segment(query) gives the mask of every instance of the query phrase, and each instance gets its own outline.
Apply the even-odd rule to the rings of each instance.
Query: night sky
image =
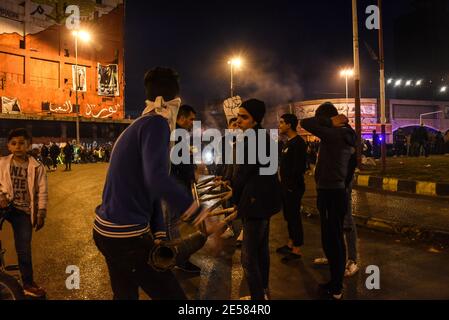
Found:
[[[144,101],[143,77],[146,70],[159,65],[174,67],[179,72],[181,83],[181,95],[184,101],[203,111],[205,105],[229,97],[230,72],[227,63],[229,57],[240,54],[245,62],[244,68],[235,74],[236,92],[244,98],[256,97],[265,100],[268,105],[284,104],[290,101],[319,98],[336,98],[345,96],[345,84],[338,72],[343,66],[353,66],[351,0],[319,0],[233,1],[146,1],[128,0],[126,4],[126,110],[131,111],[141,111]],[[372,59],[364,43],[369,44],[377,54],[377,30],[369,31],[365,28],[365,7],[378,2],[374,0],[359,0],[359,20],[362,78],[362,96],[375,98],[378,94],[378,75],[377,62]],[[384,5],[384,18],[387,73],[394,68],[394,44],[393,29],[395,19],[411,10],[411,0],[385,0]]]

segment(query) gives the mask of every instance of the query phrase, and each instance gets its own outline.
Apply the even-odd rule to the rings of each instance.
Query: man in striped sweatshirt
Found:
[[[167,232],[160,201],[165,199],[173,213],[189,215],[193,212],[197,213],[201,210],[169,174],[170,160],[169,161],[170,130],[174,128],[174,124],[181,101],[178,97],[179,93],[178,75],[171,69],[158,67],[148,72],[145,77],[146,101],[147,106],[141,117],[125,130],[116,142],[111,158],[103,193],[102,204],[97,207],[94,228],[94,239],[98,248],[105,257],[110,276],[114,299],[119,300],[138,300],[138,288],[142,288],[152,299],[185,299],[186,297],[173,272],[157,272],[147,263],[150,250],[156,241],[164,240]]]

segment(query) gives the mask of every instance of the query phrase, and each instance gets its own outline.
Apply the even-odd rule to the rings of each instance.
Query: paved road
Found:
[[[33,244],[36,281],[47,289],[49,299],[71,300],[75,299],[103,300],[112,298],[104,261],[92,241],[91,232],[95,206],[99,204],[104,179],[107,166],[103,164],[74,166],[74,171],[67,173],[61,171],[49,174],[50,204],[47,224],[45,229],[35,235]],[[362,272],[346,282],[346,298],[351,299],[449,299],[449,275],[446,271],[449,263],[449,254],[447,250],[439,251],[429,246],[392,236],[366,230],[360,230],[360,245],[361,266],[376,265],[380,267],[381,275],[381,289],[376,291],[368,291],[365,286],[366,275]],[[273,299],[317,299],[316,286],[327,279],[327,269],[315,269],[310,261],[321,254],[318,220],[313,219],[305,219],[305,235],[304,260],[286,265],[281,263],[280,258],[274,251],[286,241],[286,227],[281,215],[277,215],[271,222],[271,286]],[[193,256],[193,260],[202,267],[202,276],[192,277],[181,273],[177,274],[190,299],[237,299],[248,294],[240,263],[240,251],[234,247],[234,240],[211,239],[202,250]],[[69,264],[79,266],[81,273],[81,290],[70,291],[65,288],[66,268]],[[12,263],[15,258],[12,252],[11,232],[8,225],[1,235],[9,251],[8,260]]]
[[[354,214],[364,217],[371,218],[376,218],[400,223],[404,225],[417,226],[423,229],[438,230],[442,230],[449,233],[449,199],[445,198],[431,197],[383,192],[384,191],[371,190],[367,188],[359,188],[353,191],[353,210]],[[316,195],[314,179],[310,176],[306,176],[306,182],[307,188],[303,203],[310,206],[315,206],[316,200]]]

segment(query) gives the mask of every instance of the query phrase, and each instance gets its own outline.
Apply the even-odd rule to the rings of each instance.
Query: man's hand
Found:
[[[45,223],[46,214],[46,210],[40,209],[38,212],[36,220],[34,224],[35,231],[37,232],[41,230],[44,227]]]
[[[332,118],[331,117],[332,122],[332,126],[336,128],[340,128],[346,126],[348,123],[349,125],[349,119],[344,115],[339,115]]]

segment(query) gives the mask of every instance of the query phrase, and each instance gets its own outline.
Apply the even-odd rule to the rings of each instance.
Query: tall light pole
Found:
[[[347,112],[349,113],[348,103],[349,99],[349,88],[348,79],[354,75],[354,70],[352,69],[345,69],[340,72],[340,75],[345,78],[346,90],[346,100]]]
[[[78,57],[78,39],[79,37],[82,41],[86,42],[90,41],[90,34],[85,31],[75,31],[72,33],[75,39],[75,76],[76,74],[75,81],[76,81],[75,86],[75,93],[76,103],[75,101],[77,115],[76,116],[76,139],[78,146],[80,143],[80,129],[79,112],[80,110],[79,105],[78,94],[80,82],[79,76]]]
[[[354,62],[354,73],[355,95],[355,123],[357,138],[357,143],[356,147],[357,153],[357,160],[359,167],[361,166],[362,154],[362,136],[361,113],[361,103],[360,80],[360,67],[359,44],[358,21],[357,4],[357,0],[352,0],[352,9],[353,31],[353,40]]]
[[[230,86],[231,98],[234,97],[234,68],[240,68],[242,64],[242,62],[241,58],[234,58],[228,61],[228,65],[230,65],[231,79],[230,79],[231,81]]]
[[[386,144],[386,104],[385,81],[385,63],[384,54],[383,31],[382,6],[382,0],[378,0],[379,16],[379,56],[380,78],[380,88],[381,122],[381,134],[382,138],[381,145],[382,173],[385,173],[386,169],[386,155],[387,151]]]

